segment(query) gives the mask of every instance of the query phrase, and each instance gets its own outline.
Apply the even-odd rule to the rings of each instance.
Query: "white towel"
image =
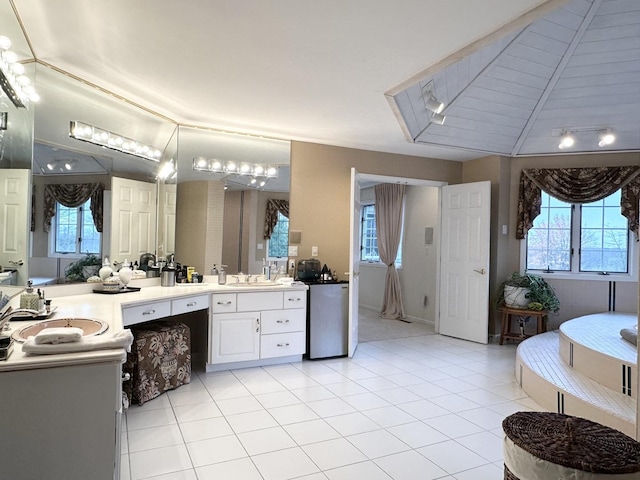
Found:
[[[76,327],[49,327],[51,328],[46,328],[37,333],[34,338],[34,343],[39,345],[42,344],[57,344],[73,342],[79,342],[83,335],[83,329]]]
[[[22,351],[27,355],[50,354],[72,353],[77,352],[108,349],[125,348],[129,353],[131,350],[131,345],[133,341],[133,335],[128,328],[119,332],[111,333],[106,333],[101,335],[86,337],[82,337],[80,341],[68,343],[55,344],[35,344],[35,337],[29,337],[22,346]]]

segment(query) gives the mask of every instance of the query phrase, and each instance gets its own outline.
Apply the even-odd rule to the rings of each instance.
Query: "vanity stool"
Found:
[[[611,479],[628,480],[640,478],[640,443],[621,432],[583,418],[549,412],[527,412],[516,412],[503,420],[504,439],[503,450],[505,480],[550,480],[565,479],[584,480]]]
[[[154,398],[169,390],[174,389],[181,385],[190,383],[191,370],[190,331],[189,327],[182,323],[163,321],[142,325],[138,328],[132,328],[134,340],[123,369],[124,375],[129,374],[130,380],[123,383],[123,390],[130,403],[142,404]]]

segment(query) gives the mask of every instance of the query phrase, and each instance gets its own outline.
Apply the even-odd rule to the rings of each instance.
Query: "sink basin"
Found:
[[[105,322],[100,320],[87,318],[56,318],[58,319],[47,320],[31,324],[13,332],[12,336],[17,342],[25,342],[29,336],[34,336],[42,330],[46,328],[65,327],[77,327],[83,329],[83,336],[91,336],[98,335],[107,330],[109,325]]]

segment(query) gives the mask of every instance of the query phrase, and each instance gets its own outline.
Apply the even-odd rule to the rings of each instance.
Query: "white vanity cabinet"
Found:
[[[123,326],[126,327],[159,319],[209,308],[209,304],[210,294],[204,294],[194,295],[167,300],[153,301],[155,302],[123,306],[122,313]]]
[[[299,360],[305,352],[306,342],[306,290],[283,291],[274,291],[219,293],[212,294],[210,314],[210,365],[225,364],[228,369],[230,363],[243,362],[253,362],[243,366],[248,366]],[[244,365],[233,365],[239,367]]]

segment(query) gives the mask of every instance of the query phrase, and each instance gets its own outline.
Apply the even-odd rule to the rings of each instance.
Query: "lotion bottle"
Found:
[[[225,270],[225,268],[228,266],[224,265],[220,265],[220,267],[218,271],[218,284],[221,285],[225,285],[227,281],[227,274]]]
[[[25,292],[20,297],[20,309],[28,309],[32,310],[39,311],[39,295],[33,291],[32,282],[28,280],[28,285]]]

